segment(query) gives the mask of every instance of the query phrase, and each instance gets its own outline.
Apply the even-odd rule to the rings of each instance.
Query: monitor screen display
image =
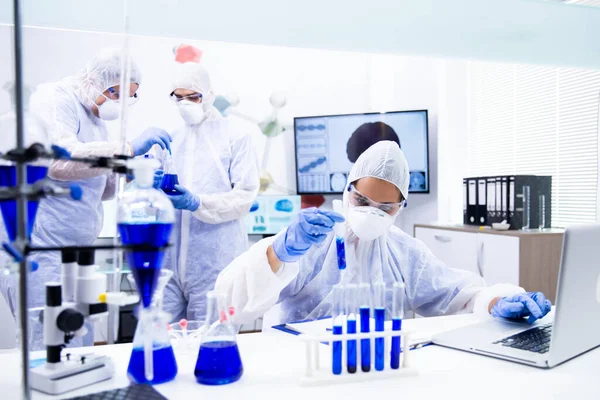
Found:
[[[373,144],[382,140],[390,140],[398,142],[405,155],[410,169],[409,193],[429,193],[428,127],[427,110],[309,117],[297,117],[294,121],[296,157],[297,189],[298,194],[339,194],[344,191],[349,171],[360,154]]]
[[[289,196],[263,195],[256,198],[249,212],[245,218],[245,222],[248,234],[259,234],[263,235],[270,234],[276,234],[289,226],[300,211],[301,207],[301,200],[300,196]]]

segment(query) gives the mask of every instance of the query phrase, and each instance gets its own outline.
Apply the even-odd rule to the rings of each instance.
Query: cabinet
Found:
[[[433,225],[415,224],[414,236],[426,244],[437,257],[450,267],[471,271],[483,277],[489,285],[500,283],[510,283],[524,287],[528,291],[543,291],[552,302],[555,302],[557,280],[561,254],[563,230],[535,231],[496,231],[461,225]]]

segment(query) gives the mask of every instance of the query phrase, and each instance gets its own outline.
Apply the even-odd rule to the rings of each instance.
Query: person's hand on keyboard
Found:
[[[551,302],[545,298],[544,294],[540,292],[529,292],[501,298],[492,306],[491,313],[494,317],[500,317],[512,319],[517,319],[527,317],[530,324],[543,317],[551,310]]]

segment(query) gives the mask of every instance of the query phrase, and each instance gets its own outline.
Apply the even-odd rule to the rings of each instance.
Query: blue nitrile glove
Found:
[[[175,185],[175,189],[182,194],[176,195],[168,195],[173,205],[177,209],[184,210],[188,210],[193,212],[197,210],[200,205],[200,201],[199,197],[195,195],[185,188],[179,185]]]
[[[164,174],[163,170],[159,169],[157,169],[156,171],[155,169],[154,175],[153,188],[158,189],[161,187],[163,179]]]
[[[172,140],[169,134],[165,131],[159,128],[152,127],[147,129],[140,135],[131,142],[132,147],[134,156],[138,156],[142,155],[146,153],[151,149],[153,145],[158,144],[163,150],[166,149],[171,153],[171,142]]]
[[[491,311],[494,317],[500,317],[512,319],[518,319],[524,317],[529,316],[528,321],[530,324],[543,317],[551,310],[551,302],[545,298],[544,294],[540,292],[529,292],[501,298],[494,306]]]
[[[294,222],[287,229],[285,234],[279,235],[273,243],[272,247],[278,259],[283,262],[293,262],[298,260],[302,255],[306,253],[313,244],[320,243],[324,241],[328,233],[332,231],[335,223],[344,221],[344,217],[336,212],[330,211],[320,210],[316,208],[309,208],[301,211]]]

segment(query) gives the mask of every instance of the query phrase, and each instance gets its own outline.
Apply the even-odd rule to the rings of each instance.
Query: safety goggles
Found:
[[[354,184],[350,184],[347,189],[349,193],[349,200],[350,204],[356,207],[369,206],[376,208],[390,215],[395,215],[399,212],[401,208],[406,206],[406,201],[404,200],[400,202],[394,203],[380,203],[372,200],[358,191],[355,187]]]
[[[201,93],[196,93],[184,96],[182,96],[178,95],[173,92],[169,95],[173,101],[177,103],[181,101],[186,100],[196,103],[201,103],[203,97]]]
[[[104,95],[106,94],[102,93],[102,97],[103,96],[110,100],[115,100],[115,101],[120,99],[120,91],[116,90],[114,87],[110,87],[105,91],[108,91],[108,95]],[[130,96],[130,102],[136,102],[139,97],[137,92],[132,95],[134,96]]]

